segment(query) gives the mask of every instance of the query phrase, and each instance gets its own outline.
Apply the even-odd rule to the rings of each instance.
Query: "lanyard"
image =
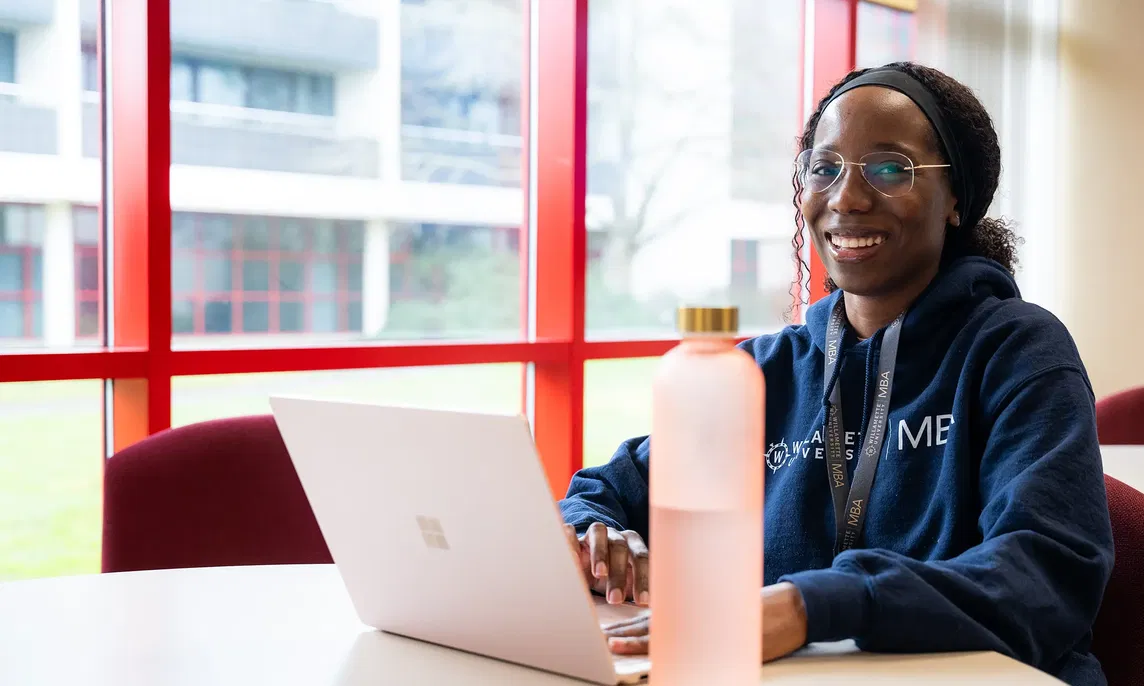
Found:
[[[827,404],[826,454],[836,525],[835,555],[855,546],[858,542],[868,508],[869,495],[882,450],[887,425],[894,371],[901,328],[904,312],[885,331],[880,352],[874,402],[851,487],[842,442],[844,432],[842,419],[840,382],[834,382]],[[839,359],[845,325],[844,301],[839,298],[828,323],[826,341],[826,358],[824,368],[824,389],[830,385]]]

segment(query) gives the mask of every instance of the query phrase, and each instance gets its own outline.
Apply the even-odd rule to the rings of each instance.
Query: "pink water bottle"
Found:
[[[763,468],[764,378],[756,360],[733,344],[739,327],[737,308],[682,308],[677,315],[683,341],[663,357],[653,383],[653,410],[650,467],[650,506],[651,682],[658,686],[706,684],[733,686],[758,684],[762,654],[760,593],[763,582]]]

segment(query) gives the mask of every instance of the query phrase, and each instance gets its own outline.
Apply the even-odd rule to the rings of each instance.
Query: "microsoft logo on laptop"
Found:
[[[445,537],[443,529],[439,520],[435,518],[418,515],[416,519],[425,543],[429,548],[441,550],[449,550],[449,546]]]

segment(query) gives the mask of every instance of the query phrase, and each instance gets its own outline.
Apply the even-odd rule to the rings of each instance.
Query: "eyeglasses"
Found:
[[[876,190],[883,195],[891,198],[900,197],[912,191],[916,169],[951,167],[949,164],[915,165],[906,155],[888,151],[868,153],[860,158],[858,162],[848,162],[837,152],[820,149],[809,149],[801,152],[796,159],[796,171],[803,188],[815,193],[826,191],[841,177],[847,164],[858,166],[864,179]]]

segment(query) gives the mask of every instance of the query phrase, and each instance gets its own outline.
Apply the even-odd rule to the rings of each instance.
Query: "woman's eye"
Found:
[[[839,169],[837,165],[828,163],[820,163],[812,165],[810,172],[812,175],[823,176],[833,176],[838,174]]]
[[[908,168],[903,164],[895,162],[885,162],[872,165],[871,173],[881,176],[891,176],[905,174],[908,172]]]

